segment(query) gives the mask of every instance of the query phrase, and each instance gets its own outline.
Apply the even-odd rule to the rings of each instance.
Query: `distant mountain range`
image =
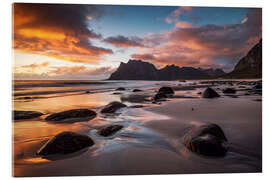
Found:
[[[240,60],[235,66],[233,71],[223,76],[225,78],[262,78],[262,38],[247,54],[246,56],[241,59]]]
[[[188,67],[181,67],[173,65],[168,65],[161,69],[157,69],[153,64],[139,60],[130,60],[126,63],[121,62],[121,63],[117,70],[113,73],[111,75],[108,80],[174,80],[187,79],[206,78],[210,78],[220,76],[225,74],[223,70],[221,69],[213,69],[211,68],[207,69]]]
[[[121,62],[120,66],[118,68],[109,78],[109,80],[170,80],[193,79],[228,78],[262,78],[262,39],[260,42],[253,47],[248,53],[248,54],[239,61],[235,67],[233,71],[227,74],[221,69],[214,69],[212,68],[206,69],[190,67],[181,67],[174,65],[168,65],[161,69],[157,69],[153,64],[139,60],[130,60],[126,63]]]

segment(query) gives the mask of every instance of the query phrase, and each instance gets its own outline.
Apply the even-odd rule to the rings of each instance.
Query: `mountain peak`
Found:
[[[245,56],[241,59],[239,61],[234,68],[234,70],[223,77],[228,78],[261,78],[262,76],[262,39],[260,39],[260,41],[249,50],[246,56]]]
[[[156,69],[156,67],[152,64],[148,62],[142,61],[143,60],[130,59],[127,63],[121,62],[119,67],[118,68],[115,72],[111,74],[109,80],[172,80],[198,78],[209,78],[217,76],[222,75],[225,73],[223,72],[217,71],[211,70],[211,71],[199,68],[188,67],[184,67],[180,68],[180,67],[173,64],[169,65],[167,65],[164,67],[160,69]]]

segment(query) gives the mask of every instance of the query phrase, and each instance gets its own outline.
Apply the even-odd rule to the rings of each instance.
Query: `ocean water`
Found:
[[[40,81],[31,81],[14,81],[13,86],[13,109],[18,110],[30,110],[30,109],[46,113],[58,111],[68,109],[75,107],[80,107],[95,108],[106,104],[112,101],[121,99],[116,95],[112,95],[116,88],[123,87],[128,90],[124,92],[132,92],[133,89],[138,88],[145,92],[150,91],[154,89],[164,85],[168,85],[172,86],[182,83],[175,81],[131,81],[64,81],[58,81],[52,80]],[[87,90],[89,92],[86,94]]]

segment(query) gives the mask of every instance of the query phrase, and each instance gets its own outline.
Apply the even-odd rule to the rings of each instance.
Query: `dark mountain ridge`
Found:
[[[211,68],[207,69],[188,67],[181,67],[174,65],[168,65],[163,68],[159,69],[156,68],[153,64],[139,60],[130,60],[126,63],[121,62],[121,63],[117,70],[113,73],[111,75],[108,80],[167,80],[190,79],[194,79],[199,78],[197,79],[208,78],[212,78],[223,75],[225,74],[223,70],[221,69],[213,69]]]
[[[242,58],[235,66],[233,71],[221,77],[228,78],[262,78],[262,38],[247,54],[247,55]]]

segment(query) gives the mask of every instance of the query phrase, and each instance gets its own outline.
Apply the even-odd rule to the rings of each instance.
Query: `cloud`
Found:
[[[48,61],[41,63],[35,63],[27,65],[24,65],[20,67],[22,68],[32,68],[30,69],[43,68],[49,66],[50,62],[46,62]]]
[[[56,4],[39,4],[15,3],[13,7],[13,17],[14,23],[13,30],[13,47],[14,49],[30,53],[44,55],[74,62],[97,63],[102,55],[113,54],[112,50],[92,45],[90,39],[100,39],[103,37],[99,34],[94,32],[87,23],[89,20],[89,16],[92,19],[98,19],[103,15],[104,11],[96,6],[92,5],[78,5]]]
[[[210,24],[197,27],[188,25],[180,24],[179,27],[175,26],[172,31],[164,34],[155,35],[156,37],[165,36],[165,41],[161,42],[156,46],[144,48],[140,48],[137,53],[133,54],[132,58],[147,60],[160,66],[167,64],[176,64],[182,66],[212,67],[223,68],[229,72],[239,59],[246,54],[249,49],[261,38],[261,30],[262,22],[261,9],[254,8],[249,10],[246,16],[247,20],[243,23],[239,22],[239,24],[230,24],[216,25]]]
[[[133,47],[143,47],[144,45],[142,43],[143,39],[133,36],[134,37],[125,37],[121,35],[117,35],[119,36],[112,36],[108,37],[103,40],[104,42],[112,44],[116,46],[117,47],[126,47],[124,48]]]
[[[106,79],[111,73],[115,71],[115,68],[107,67],[102,67],[92,68],[84,66],[56,66],[48,67],[48,65],[46,70],[39,73],[36,70],[37,67],[41,67],[38,65],[46,65],[43,63],[41,64],[32,64],[25,66],[18,67],[18,68],[14,70],[14,78],[17,79],[79,79]],[[21,71],[23,67],[24,69],[25,70]]]
[[[190,12],[192,9],[192,7],[182,6],[183,7],[179,7],[175,10],[168,16],[165,18],[165,21],[169,24],[177,22],[179,20],[179,16],[182,14]]]
[[[175,28],[191,28],[194,26],[192,24],[184,21],[180,21],[180,19],[177,23],[176,21]]]

